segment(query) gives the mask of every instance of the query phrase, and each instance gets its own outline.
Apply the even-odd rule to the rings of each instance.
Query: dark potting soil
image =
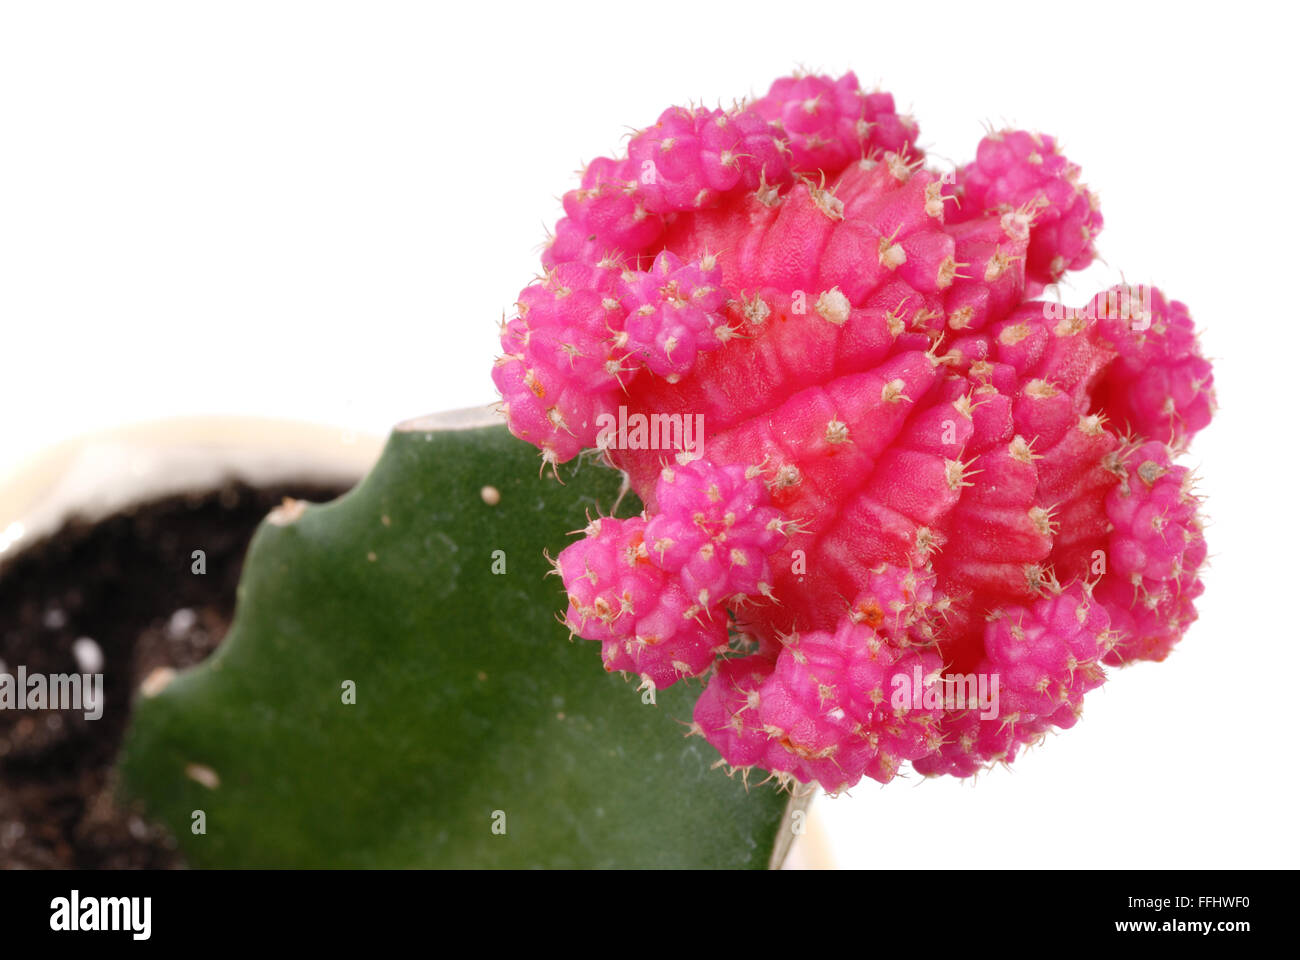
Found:
[[[285,497],[324,503],[346,489],[299,483],[259,489],[231,483],[218,491],[154,501],[98,522],[70,521],[58,534],[19,553],[0,568],[0,672],[16,676],[20,665],[30,674],[103,673],[103,716],[87,720],[84,710],[0,710],[0,868],[183,868],[174,839],[140,812],[118,802],[112,768],[141,682],[161,668],[181,669],[199,662],[218,646],[230,623],[245,551],[260,520]],[[206,574],[193,573],[195,550],[204,550]]]

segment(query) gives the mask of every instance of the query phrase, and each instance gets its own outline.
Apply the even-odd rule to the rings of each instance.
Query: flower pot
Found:
[[[10,688],[23,694],[0,712],[0,867],[169,867],[182,865],[169,835],[117,801],[111,771],[134,698],[165,684],[174,671],[202,660],[219,642],[231,620],[243,554],[258,522],[285,496],[328,501],[353,485],[379,456],[381,440],[325,427],[261,419],[208,417],[137,424],[61,442],[0,481],[0,673],[25,681]],[[52,681],[44,701],[27,691],[28,676],[69,677],[85,677],[84,689],[61,689],[80,703],[54,697]]]

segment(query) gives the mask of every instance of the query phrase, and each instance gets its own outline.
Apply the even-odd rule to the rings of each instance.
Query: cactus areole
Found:
[[[1212,377],[1185,307],[1151,287],[1116,287],[1075,308],[1041,295],[1066,272],[1088,266],[1102,222],[1097,201],[1051,137],[1014,130],[989,134],[971,163],[947,174],[931,168],[915,143],[918,130],[885,93],[867,93],[852,75],[779,79],[762,99],[730,110],[672,107],[631,139],[626,156],[588,165],[543,256],[544,276],[521,292],[493,372],[511,431],[555,465],[592,448],[627,476],[646,507],[641,517],[599,517],[555,560],[567,594],[566,623],[574,634],[600,643],[605,670],[626,672],[650,692],[693,677],[704,681],[691,726],[717,749],[724,765],[839,791],[867,776],[886,783],[909,763],[919,774],[969,776],[1078,719],[1085,694],[1105,681],[1106,668],[1165,657],[1193,620],[1206,550],[1188,470],[1173,462],[1213,413]]]

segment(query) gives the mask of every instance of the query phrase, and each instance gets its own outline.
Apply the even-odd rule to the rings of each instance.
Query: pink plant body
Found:
[[[1102,222],[1097,201],[1051,137],[1020,131],[992,132],[978,144],[974,161],[947,175],[927,166],[912,119],[897,114],[890,94],[863,92],[851,74],[779,79],[763,99],[728,110],[672,107],[631,139],[626,156],[589,164],[543,256],[544,276],[521,292],[493,373],[512,433],[540,449],[545,468],[593,448],[626,476],[646,508],[639,518],[598,518],[555,561],[569,597],[565,621],[575,634],[600,643],[605,669],[630,673],[652,692],[694,676],[706,680],[692,723],[733,770],[766,769],[784,784],[815,782],[835,793],[868,777],[887,783],[907,764],[923,775],[969,776],[1076,722],[1086,693],[1106,680],[1105,667],[1164,658],[1194,619],[1206,548],[1188,470],[1173,461],[1213,414],[1213,381],[1185,306],[1151,287],[1114,287],[1078,309],[1039,297],[1066,272],[1088,266]],[[688,448],[610,441],[635,416],[708,425]],[[998,710],[955,698],[943,687],[995,679]]]

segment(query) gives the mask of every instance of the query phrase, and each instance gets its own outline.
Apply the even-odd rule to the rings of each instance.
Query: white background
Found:
[[[755,95],[798,64],[882,84],[921,122],[921,143],[938,163],[969,160],[987,122],[1055,133],[1103,200],[1102,263],[1062,293],[1073,303],[1119,278],[1155,283],[1191,306],[1216,367],[1221,414],[1192,451],[1208,501],[1212,561],[1201,619],[1167,663],[1130,668],[1089,698],[1083,723],[1014,764],[969,784],[948,780],[861,787],[850,800],[818,801],[842,864],[869,867],[1050,866],[1299,866],[1295,821],[1300,673],[1296,668],[1296,312],[1295,55],[1284,5],[802,4],[607,3],[603,4],[281,3],[0,3],[0,474],[51,441],[127,421],[194,413],[241,413],[303,418],[378,433],[405,416],[491,401],[496,323],[537,269],[537,249],[582,161],[618,150],[627,128],[649,124],[667,104]]]

